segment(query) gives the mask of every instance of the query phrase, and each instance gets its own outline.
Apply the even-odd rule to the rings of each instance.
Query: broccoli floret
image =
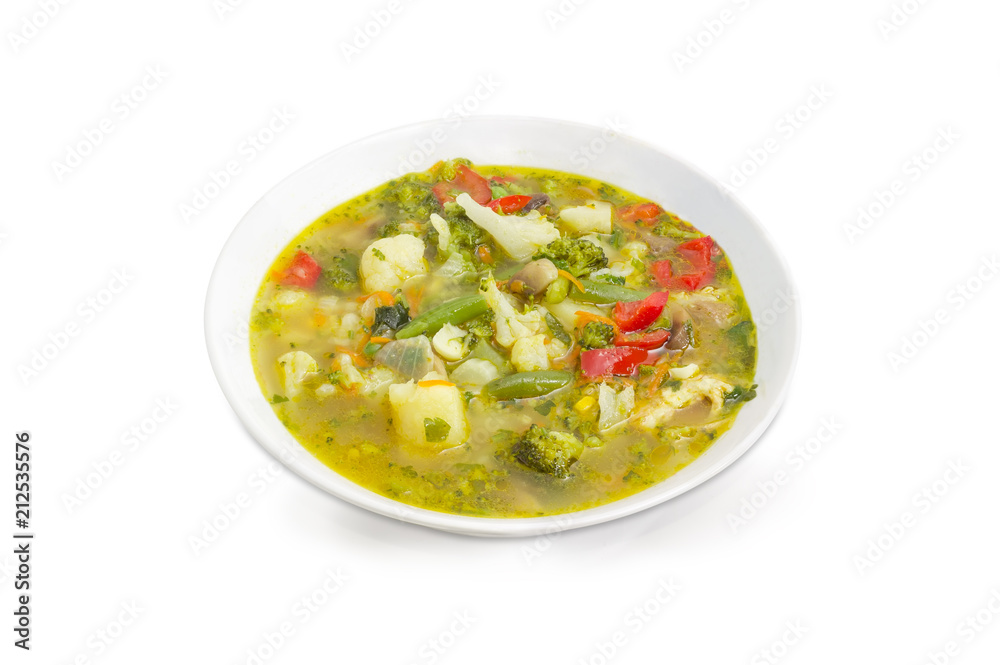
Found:
[[[423,221],[429,218],[430,214],[439,210],[439,206],[429,185],[412,176],[405,176],[391,185],[386,195],[397,207],[400,214],[403,218]]]
[[[614,327],[608,324],[597,321],[590,321],[585,325],[580,334],[580,346],[586,349],[607,348],[613,346],[615,335]]]
[[[456,159],[447,160],[440,162],[436,167],[436,176],[443,181],[449,181],[454,179],[457,175],[459,165],[463,164],[471,168],[473,163],[469,160],[464,158],[454,158]]]
[[[564,432],[552,431],[537,425],[532,425],[514,445],[512,452],[515,459],[528,468],[560,478],[568,477],[570,467],[577,461],[584,448],[583,443],[573,435]]]
[[[593,243],[582,239],[560,238],[542,248],[534,255],[533,259],[548,258],[558,267],[578,277],[608,266],[608,260],[602,248]]]
[[[330,290],[345,292],[356,288],[359,283],[358,269],[360,261],[358,256],[342,250],[342,254],[333,258],[329,263],[329,267],[322,272],[323,284]]]
[[[669,237],[678,240],[687,240],[702,237],[703,234],[697,231],[692,225],[672,213],[666,212],[661,215],[660,220],[652,228],[653,235],[664,237]]]
[[[378,336],[382,336],[387,332],[397,330],[410,321],[409,311],[407,306],[400,302],[396,302],[393,306],[387,306],[377,307],[374,314],[373,335]]]
[[[466,328],[470,333],[475,334],[478,338],[487,340],[491,339],[494,333],[492,325],[495,315],[492,310],[487,310],[485,313],[471,320],[466,323]]]
[[[487,237],[484,231],[465,216],[460,209],[457,214],[447,216],[446,220],[448,224],[451,235],[451,247],[460,249],[473,250],[480,245],[487,244]]]

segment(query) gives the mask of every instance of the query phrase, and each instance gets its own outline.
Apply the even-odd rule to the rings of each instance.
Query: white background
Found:
[[[763,663],[839,663],[996,663],[1000,645],[1000,593],[996,413],[997,276],[988,263],[1000,243],[995,209],[1000,5],[984,0],[909,2],[894,31],[878,24],[894,15],[890,0],[827,3],[775,0],[694,3],[591,0],[580,5],[530,2],[406,1],[358,54],[343,49],[387,2],[248,1],[222,14],[210,0],[152,3],[99,0],[66,3],[46,20],[33,0],[8,0],[2,14],[3,141],[0,262],[3,284],[3,539],[12,532],[13,432],[29,429],[33,437],[33,650],[13,648],[11,547],[1,547],[3,663],[244,663],[255,649],[270,663],[651,663]],[[244,431],[221,394],[207,361],[202,332],[203,297],[215,257],[239,218],[268,188],[305,163],[345,143],[394,126],[456,112],[532,115],[623,126],[626,132],[686,158],[729,184],[775,236],[800,285],[804,325],[802,355],[790,397],[773,426],[745,457],[716,478],[676,500],[616,523],[531,540],[483,540],[442,534],[367,513],[331,498],[283,470],[262,486],[271,459]],[[202,212],[186,221],[180,210],[229,159],[242,168]],[[250,504],[198,554],[190,540],[243,492]],[[266,126],[277,108],[295,119],[250,161],[239,146]],[[113,130],[62,179],[55,166],[106,118]],[[175,411],[137,446],[122,437],[152,415],[158,399],[176,404]],[[877,207],[896,179],[895,200],[859,234],[847,235],[861,207]],[[78,505],[66,502],[116,450],[118,463]],[[836,431],[807,462],[797,453],[826,423]],[[768,160],[743,180],[733,171],[767,146]],[[284,621],[295,631],[273,652],[266,644]],[[348,579],[331,595],[321,589],[329,570]],[[25,367],[55,339],[64,343],[49,360]],[[138,619],[118,627],[122,603],[136,603]],[[118,295],[103,292],[119,270],[129,282]],[[324,603],[303,615],[299,599],[314,592]],[[146,80],[126,118],[120,100]],[[745,523],[733,523],[745,500],[758,504]],[[910,160],[926,151],[934,161],[923,170]],[[146,67],[161,68],[165,80],[146,78]]]

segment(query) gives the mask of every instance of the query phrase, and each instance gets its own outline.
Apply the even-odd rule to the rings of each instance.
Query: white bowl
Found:
[[[206,298],[206,336],[210,359],[223,392],[240,419],[261,445],[303,478],[341,499],[383,515],[447,531],[484,536],[527,536],[601,523],[649,508],[679,495],[714,476],[746,452],[774,418],[787,391],[798,352],[800,320],[795,291],[788,268],[760,224],[727,190],[692,166],[649,145],[605,129],[558,121],[515,117],[480,117],[472,119],[428,122],[387,131],[333,151],[283,180],[250,209],[225,244],[213,273]],[[475,163],[542,167],[587,175],[610,182],[661,204],[715,238],[728,254],[758,326],[758,397],[743,407],[732,428],[695,461],[675,475],[635,495],[609,504],[565,515],[533,518],[488,518],[456,515],[412,507],[372,492],[339,475],[303,449],[279,421],[259,387],[252,369],[246,324],[262,278],[279,251],[308,224],[338,204],[368,190],[403,172],[426,169],[439,158],[466,157]]]

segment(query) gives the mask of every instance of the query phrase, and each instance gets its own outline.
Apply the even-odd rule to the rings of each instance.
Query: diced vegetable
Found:
[[[599,321],[588,321],[581,331],[579,342],[580,346],[585,349],[592,349],[607,348],[614,345],[616,336],[616,332],[613,326]]]
[[[465,340],[467,332],[449,323],[445,323],[434,336],[432,342],[433,348],[444,359],[450,361],[457,361],[466,355]]]
[[[415,337],[422,334],[433,334],[446,324],[456,325],[472,319],[485,313],[489,308],[486,299],[479,293],[452,299],[417,316],[408,324],[396,332],[396,339],[405,339]]]
[[[465,402],[459,389],[453,385],[435,385],[424,387],[411,382],[403,384],[394,384],[389,387],[389,399],[393,413],[393,426],[400,440],[421,447],[440,450],[460,445],[468,439],[469,426],[465,411]],[[438,419],[449,426],[443,437],[438,437],[445,429],[435,423]],[[431,427],[424,427],[427,419],[436,424]]]
[[[569,384],[573,379],[573,374],[569,372],[552,370],[544,371],[521,372],[497,379],[487,384],[485,389],[488,394],[498,400],[507,400],[537,397],[548,394]]]
[[[510,278],[509,285],[511,292],[529,296],[540,294],[546,290],[550,284],[559,277],[559,271],[552,261],[543,258],[529,262]]]
[[[580,356],[582,373],[586,376],[591,377],[611,375],[627,376],[632,374],[637,366],[647,359],[648,355],[647,350],[628,347],[613,347],[609,348],[596,349],[583,351]]]
[[[585,239],[575,238],[561,238],[548,244],[542,248],[534,255],[535,259],[547,258],[559,268],[566,271],[576,278],[608,266],[608,260],[602,248],[598,245]]]
[[[321,284],[331,290],[342,292],[353,290],[359,284],[359,272],[360,260],[357,255],[342,250],[341,254],[331,259],[328,266],[322,273]]]
[[[277,360],[281,374],[286,398],[292,399],[302,392],[303,382],[309,375],[319,371],[318,364],[312,356],[302,351],[293,351],[280,356]]]
[[[635,222],[641,220],[649,220],[657,218],[663,211],[661,207],[654,203],[642,203],[628,205],[623,207],[618,210],[618,216],[624,222]]]
[[[671,368],[669,371],[670,378],[679,380],[691,378],[693,376],[697,373],[699,369],[698,365],[693,363],[685,366]]]
[[[624,346],[650,350],[657,349],[661,347],[670,340],[671,334],[669,330],[663,329],[659,329],[650,332],[619,335],[614,341],[615,346]]]
[[[581,279],[580,283],[587,289],[583,292],[574,286],[568,295],[571,299],[581,302],[589,302],[601,304],[608,304],[618,302],[629,302],[640,301],[651,294],[647,291],[640,291],[617,285],[595,282],[591,280]]]
[[[549,369],[550,365],[545,335],[539,334],[518,339],[514,344],[511,350],[511,362],[519,372],[530,372]]]
[[[658,261],[651,266],[651,272],[657,280],[664,288],[688,291],[698,290],[709,283],[715,275],[715,265],[711,259],[715,246],[711,236],[703,236],[677,246],[677,251],[692,265],[692,270],[682,275],[673,276],[673,264],[668,260]]]
[[[506,295],[499,291],[495,283],[492,279],[485,280],[487,288],[484,294],[487,302],[494,313],[495,337],[497,343],[506,348],[512,347],[516,340],[534,335],[540,332],[544,321],[543,314],[537,309],[522,313],[517,311]]]
[[[455,199],[473,222],[491,235],[502,248],[516,260],[524,260],[530,257],[538,248],[559,238],[559,232],[554,226],[535,211],[521,217],[515,216],[505,217],[480,204],[467,194],[462,193]]]
[[[589,201],[587,205],[563,208],[560,212],[560,221],[571,230],[578,233],[587,233],[594,232],[604,234],[610,234],[612,230],[612,207],[610,203],[599,201]]]
[[[618,425],[627,420],[635,406],[635,391],[631,385],[617,392],[606,383],[602,383],[599,388],[599,399],[600,413],[598,425],[601,430],[607,430]]]
[[[446,251],[450,245],[451,237],[450,229],[447,221],[435,212],[429,216],[431,224],[438,233],[438,247],[440,251]]]
[[[374,317],[374,322],[372,328],[372,334],[376,336],[380,336],[384,335],[388,332],[397,330],[402,327],[410,321],[409,311],[406,305],[401,302],[397,302],[390,306],[383,306],[375,308]]]
[[[454,201],[462,195],[471,196],[472,200],[479,204],[484,205],[490,202],[492,195],[489,184],[487,180],[464,164],[460,164],[457,168],[455,179],[441,182],[434,186],[433,193],[442,206],[449,201]]]
[[[487,360],[475,358],[470,358],[451,371],[450,378],[458,384],[463,385],[477,387],[485,385],[490,382],[499,377],[499,372],[497,366],[491,362]]]
[[[376,240],[366,249],[362,256],[360,269],[366,291],[392,291],[400,287],[408,278],[428,273],[427,263],[424,257],[425,245],[420,239],[410,235],[400,235],[393,237]]]
[[[569,433],[550,430],[533,424],[512,448],[512,454],[520,463],[533,470],[560,478],[566,478],[569,474],[570,467],[578,460],[584,449],[583,442]]]
[[[660,316],[668,300],[668,292],[663,291],[652,294],[640,301],[626,302],[617,302],[614,309],[614,319],[622,332],[632,332],[646,329]]]
[[[298,250],[289,265],[275,276],[277,281],[284,285],[310,289],[314,286],[322,273],[322,269],[312,256],[302,250]]]
[[[488,207],[492,210],[506,214],[510,214],[519,211],[532,200],[532,196],[520,195],[510,195],[495,199],[489,202]]]
[[[386,343],[374,356],[376,362],[393,370],[405,378],[412,379],[420,378],[433,369],[434,365],[434,359],[430,340],[422,336],[413,339],[397,340]]]

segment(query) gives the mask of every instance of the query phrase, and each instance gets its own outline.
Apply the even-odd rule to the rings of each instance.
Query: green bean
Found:
[[[493,380],[485,386],[486,393],[498,400],[507,400],[536,397],[545,395],[565,386],[573,380],[573,374],[569,372],[550,370],[543,371],[522,372]]]
[[[419,315],[402,328],[397,331],[395,335],[396,339],[404,339],[414,337],[423,333],[432,334],[446,324],[458,324],[479,316],[487,311],[488,305],[484,297],[478,293],[473,295],[456,298],[442,304]]]
[[[650,295],[651,291],[640,291],[617,285],[587,280],[579,280],[587,291],[581,292],[575,285],[569,295],[571,299],[582,302],[587,302],[599,304],[607,304],[617,302],[632,302],[642,300]]]

